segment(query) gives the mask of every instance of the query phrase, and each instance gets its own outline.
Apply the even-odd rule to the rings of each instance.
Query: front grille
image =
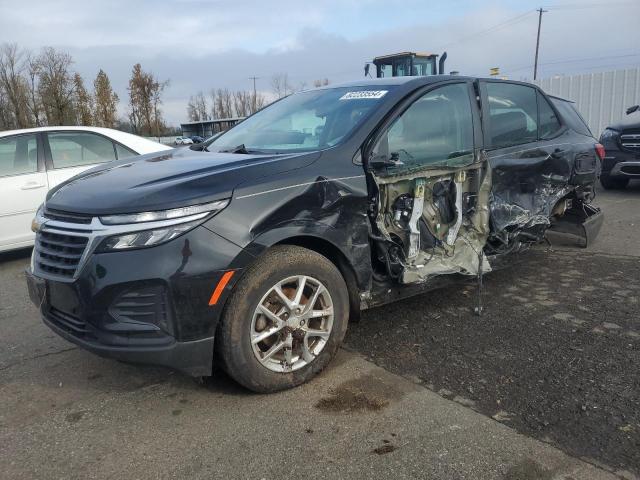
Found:
[[[83,338],[91,336],[91,331],[88,327],[86,322],[77,317],[61,311],[51,306],[47,318],[53,323],[60,328],[75,336]]]
[[[635,129],[633,130],[627,130],[623,131],[620,137],[621,146],[626,149],[632,151],[640,153],[640,130]]]
[[[90,224],[93,218],[89,215],[86,215],[71,213],[45,208],[44,217],[51,220],[70,223],[85,224]]]
[[[37,235],[35,249],[37,267],[42,272],[57,277],[72,279],[76,272],[83,254],[88,242],[87,236],[63,234],[45,230],[40,230]]]

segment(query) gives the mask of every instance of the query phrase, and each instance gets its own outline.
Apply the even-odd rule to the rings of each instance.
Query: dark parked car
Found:
[[[631,179],[640,179],[640,106],[635,106],[627,109],[627,117],[617,123],[607,127],[600,137],[600,142],[604,147],[606,151],[602,166],[602,171],[600,179],[602,186],[607,189],[621,189],[626,187]]]
[[[208,151],[208,147],[220,136],[225,132],[223,131],[219,132],[218,132],[212,136],[204,140],[200,143],[195,143],[189,147],[191,150],[198,151]]]
[[[203,142],[204,142],[205,139],[203,137],[199,136],[195,135],[197,136],[192,136],[190,137],[194,144],[199,144]]]
[[[592,238],[602,221],[601,211],[591,206],[597,169],[597,142],[535,86],[523,83],[449,76],[431,76],[365,80],[298,93],[272,104],[214,140],[205,153],[182,149],[114,163],[91,170],[52,190],[33,223],[38,236],[27,278],[32,299],[39,306],[45,323],[61,336],[95,353],[127,361],[165,365],[196,376],[211,375],[214,358],[238,382],[254,391],[268,392],[300,385],[327,365],[344,338],[349,317],[357,317],[360,311],[463,279],[476,279],[508,262],[508,257],[541,240],[549,228]]]

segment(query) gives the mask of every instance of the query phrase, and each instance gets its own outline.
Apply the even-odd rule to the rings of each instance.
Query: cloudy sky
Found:
[[[24,47],[36,50],[44,46],[53,46],[68,51],[75,60],[74,68],[89,82],[101,67],[107,72],[121,98],[121,112],[125,113],[126,87],[132,64],[139,62],[163,80],[171,80],[164,99],[165,118],[174,125],[185,119],[187,101],[190,94],[215,88],[252,89],[251,76],[258,76],[257,88],[269,95],[273,74],[287,72],[290,82],[296,85],[327,77],[333,83],[362,77],[364,63],[377,55],[406,50],[448,52],[447,71],[456,70],[469,75],[487,75],[490,67],[499,67],[502,73],[514,79],[532,79],[538,4],[527,0],[480,1],[466,0],[427,1],[359,0],[233,0],[119,0],[94,2],[86,0],[32,0],[20,2],[0,1],[0,42],[15,42]],[[640,66],[640,0],[547,0],[543,17],[539,76],[601,71]]]

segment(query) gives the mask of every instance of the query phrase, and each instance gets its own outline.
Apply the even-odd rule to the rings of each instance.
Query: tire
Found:
[[[629,178],[613,178],[607,173],[602,173],[600,177],[600,182],[603,187],[608,190],[617,189],[623,189],[627,186],[629,182]]]
[[[273,247],[248,268],[236,286],[226,306],[217,336],[216,354],[227,374],[244,387],[259,393],[270,393],[294,387],[306,382],[327,366],[336,353],[344,338],[348,324],[349,298],[346,283],[336,266],[319,253],[298,246],[280,245]],[[277,292],[276,285],[280,286],[279,291],[286,296],[286,300]],[[262,341],[257,340],[280,328]],[[296,296],[301,298],[296,304]]]

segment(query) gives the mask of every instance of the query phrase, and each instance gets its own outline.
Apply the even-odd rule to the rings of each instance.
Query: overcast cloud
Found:
[[[213,88],[247,89],[251,87],[250,76],[259,76],[258,89],[268,93],[271,75],[286,71],[292,83],[297,84],[327,77],[333,83],[362,77],[364,63],[377,55],[406,50],[448,52],[447,71],[457,70],[464,74],[487,75],[490,67],[500,67],[501,72],[515,79],[531,79],[537,22],[536,3],[525,1],[480,2],[468,0],[430,1],[334,0],[311,2],[301,0],[257,1],[135,1],[91,2],[85,0],[33,1],[26,2],[1,2],[0,7],[0,42],[9,41],[35,50],[48,45],[68,51],[76,61],[74,68],[90,82],[100,67],[107,72],[120,96],[122,114],[126,107],[126,87],[132,64],[139,62],[163,80],[170,79],[163,107],[168,122],[175,124],[185,120],[188,95]],[[568,1],[550,3],[543,19],[539,76],[608,70],[640,66],[640,1]],[[486,32],[488,28],[521,15],[516,20]]]

